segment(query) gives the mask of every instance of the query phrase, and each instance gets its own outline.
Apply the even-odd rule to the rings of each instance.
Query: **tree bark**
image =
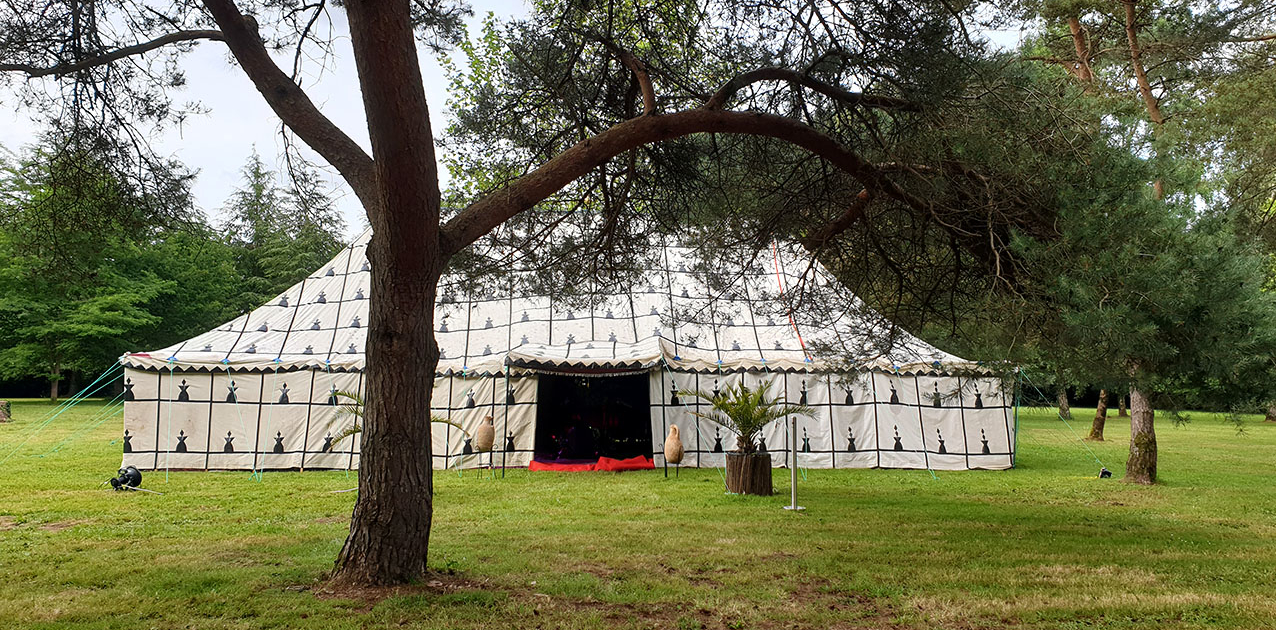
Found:
[[[1265,417],[1265,422],[1276,422],[1276,401],[1275,401],[1268,404]]]
[[[1057,403],[1059,416],[1064,419],[1071,419],[1072,417],[1066,386],[1059,385],[1057,391]]]
[[[768,496],[773,494],[771,455],[767,453],[750,453],[728,452],[726,456],[726,482],[727,490],[732,493]]]
[[[1145,394],[1136,386],[1130,387],[1131,436],[1125,481],[1142,484],[1153,484],[1156,480],[1157,458],[1157,446],[1154,428],[1154,412]]]
[[[50,402],[58,402],[59,396],[59,388],[61,377],[61,373],[60,364],[54,363],[50,379],[50,389],[49,398]]]
[[[1121,393],[1118,398],[1118,417],[1129,417],[1129,414],[1127,410],[1126,397],[1126,393]]]
[[[1069,16],[1067,20],[1073,40],[1077,58],[1075,69],[1075,76],[1084,84],[1087,91],[1093,90],[1093,75],[1089,61],[1089,45],[1087,36],[1080,23],[1079,16]]]
[[[1094,441],[1104,441],[1103,435],[1106,421],[1107,405],[1107,391],[1101,388],[1095,415],[1090,433],[1087,439]]]
[[[1131,67],[1136,80],[1136,84],[1143,101],[1150,120],[1153,124],[1154,134],[1159,137],[1166,119],[1159,107],[1159,103],[1154,93],[1144,65],[1141,58],[1142,48],[1138,38],[1138,28],[1136,10],[1137,0],[1123,0],[1125,19],[1125,28],[1130,51]],[[1164,181],[1158,177],[1153,183],[1155,198],[1159,200],[1165,198]]]
[[[372,270],[365,388],[366,404],[360,451],[359,493],[353,512],[350,532],[336,563],[334,581],[356,584],[396,584],[425,576],[432,514],[432,481],[430,400],[439,354],[433,331],[433,307],[444,264],[438,240],[440,198],[430,121],[411,28],[408,3],[353,0],[346,3],[351,35],[371,140],[377,187],[374,203],[366,207],[374,231],[368,252]]]

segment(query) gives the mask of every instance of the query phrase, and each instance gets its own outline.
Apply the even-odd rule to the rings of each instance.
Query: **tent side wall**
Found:
[[[359,434],[338,441],[334,438],[356,421],[338,405],[347,401],[335,392],[363,392],[363,375],[359,372],[330,372],[306,369],[258,373],[125,369],[125,404],[122,466],[132,465],[142,470],[169,469],[231,470],[296,469],[349,469],[358,467]],[[434,468],[488,465],[526,466],[530,462],[534,439],[536,376],[514,376],[507,380],[502,375],[491,377],[438,376],[433,384],[432,414],[458,423],[471,437],[485,417],[492,414],[498,437],[493,454],[463,455],[466,434],[451,425],[439,423],[432,425]]]
[[[1010,394],[999,379],[952,376],[901,375],[877,371],[853,373],[807,373],[741,372],[713,374],[657,369],[650,374],[653,454],[657,466],[663,466],[663,442],[671,424],[678,425],[685,449],[684,466],[723,466],[726,452],[735,449],[735,435],[692,413],[708,407],[698,398],[680,393],[686,391],[712,391],[744,380],[751,386],[770,382],[770,392],[792,403],[805,403],[815,409],[815,417],[798,417],[798,466],[814,468],[926,468],[938,470],[1007,469],[1013,465],[1014,431]],[[789,466],[790,425],[787,421],[770,423],[762,432],[762,445],[772,453],[773,467]]]

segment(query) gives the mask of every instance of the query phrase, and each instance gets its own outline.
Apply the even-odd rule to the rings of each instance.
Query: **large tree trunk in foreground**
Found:
[[[1058,386],[1057,395],[1058,414],[1062,419],[1072,419],[1066,386]]]
[[[1107,405],[1107,391],[1101,388],[1095,415],[1090,433],[1087,439],[1095,441],[1104,441],[1103,435],[1106,421]]]
[[[1157,446],[1154,428],[1154,412],[1144,392],[1138,386],[1130,386],[1131,436],[1125,481],[1142,484],[1153,484],[1156,480],[1157,458]]]
[[[769,453],[750,453],[728,452],[726,456],[726,482],[727,490],[732,493],[768,496],[773,495],[771,457]]]
[[[409,20],[408,3],[351,0],[346,5],[375,163],[377,199],[367,210],[374,230],[368,253],[372,267],[365,394],[367,402],[361,436],[359,490],[348,538],[336,562],[335,581],[356,584],[395,584],[425,576],[432,511],[432,477],[430,399],[439,353],[433,333],[433,309],[438,280],[445,265],[439,252],[438,224],[440,201],[435,157],[427,106]]]

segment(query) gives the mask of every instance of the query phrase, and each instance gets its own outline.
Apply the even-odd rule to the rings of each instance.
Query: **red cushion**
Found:
[[[640,455],[630,458],[621,460],[605,457],[600,457],[595,467],[595,470],[604,471],[617,471],[638,470],[655,469],[653,460],[644,456]]]

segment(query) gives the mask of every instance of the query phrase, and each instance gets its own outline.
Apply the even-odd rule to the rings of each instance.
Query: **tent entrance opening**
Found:
[[[625,459],[640,455],[650,457],[652,452],[652,438],[648,396],[649,378],[645,372],[631,375],[599,377],[543,374],[539,375],[535,453],[536,459],[543,462],[590,462],[602,457]]]

